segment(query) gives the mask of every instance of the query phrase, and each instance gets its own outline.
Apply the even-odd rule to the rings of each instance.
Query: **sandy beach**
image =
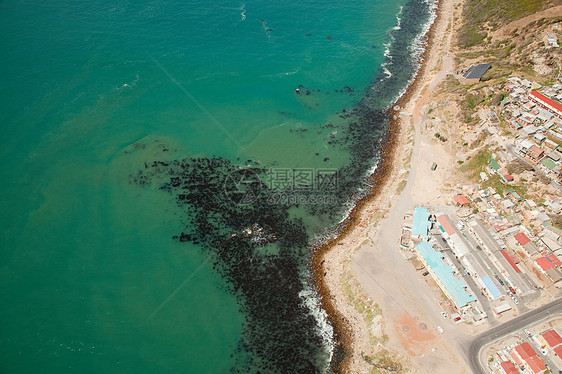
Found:
[[[440,0],[438,10],[438,15],[428,35],[428,42],[421,67],[415,81],[393,109],[395,118],[389,131],[390,140],[384,154],[383,163],[376,177],[376,190],[352,212],[347,231],[316,256],[316,274],[325,307],[336,327],[337,339],[347,352],[337,371],[348,373],[367,373],[376,368],[396,372],[404,370],[415,373],[469,373],[468,368],[456,348],[466,340],[466,335],[447,328],[440,313],[440,304],[434,299],[435,292],[398,249],[403,216],[416,206],[432,204],[444,205],[448,195],[452,197],[453,189],[448,187],[447,179],[454,170],[454,162],[450,156],[451,150],[436,142],[431,131],[426,131],[426,116],[437,85],[455,69],[451,52],[455,28],[460,22],[462,1]],[[434,160],[439,160],[439,170],[434,173],[428,173]]]

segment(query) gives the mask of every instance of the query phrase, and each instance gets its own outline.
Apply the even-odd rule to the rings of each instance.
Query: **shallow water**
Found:
[[[319,311],[311,312],[315,292],[306,271],[307,243],[340,219],[347,201],[361,189],[361,179],[376,164],[378,144],[387,120],[384,109],[402,92],[415,69],[412,42],[428,18],[428,6],[424,1],[384,0],[327,4],[319,1],[281,2],[109,2],[57,1],[46,4],[0,1],[0,45],[4,51],[0,72],[3,89],[0,104],[1,159],[0,174],[0,238],[3,258],[0,279],[0,370],[4,372],[214,372],[294,369],[298,372],[325,371],[331,352],[330,331]],[[271,200],[272,183],[295,182],[293,167],[305,175],[337,172],[337,186],[322,191],[329,199],[311,204],[311,191],[298,192],[303,201],[297,206],[290,200]],[[236,188],[225,194],[226,178],[247,165],[255,167],[265,202],[241,207]],[[186,204],[178,188],[161,188],[169,182],[169,171],[184,172],[195,165],[206,178],[218,178],[219,186],[200,184],[193,174],[182,176],[190,191],[204,194]],[[233,233],[241,234],[251,223],[268,224],[277,237],[266,244],[249,237],[236,241],[237,254],[220,251]],[[218,161],[221,167],[203,167],[191,158]],[[172,239],[189,230],[197,240]],[[170,165],[152,167],[154,160]],[[187,159],[183,167],[172,163]]]

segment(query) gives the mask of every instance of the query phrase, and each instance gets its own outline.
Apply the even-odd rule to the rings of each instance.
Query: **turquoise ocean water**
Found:
[[[430,18],[428,4],[421,0],[372,0],[329,3],[315,0],[285,1],[66,1],[41,2],[0,0],[0,161],[0,299],[0,373],[155,373],[210,373],[284,370],[278,362],[295,361],[293,372],[325,372],[331,357],[330,329],[314,306],[314,287],[306,278],[306,243],[332,226],[342,215],[350,198],[361,189],[361,178],[376,164],[378,143],[386,125],[385,109],[403,91],[416,68],[417,38]],[[248,257],[245,253],[230,257],[217,250],[228,236],[247,225],[240,214],[259,222],[259,213],[237,210],[238,218],[211,219],[207,211],[223,212],[225,200],[182,206],[174,189],[163,188],[168,174],[188,169],[152,167],[154,161],[171,162],[188,158],[224,160],[221,172],[257,164],[262,170],[299,168],[341,171],[337,203],[317,210],[301,205],[271,209],[284,228],[273,228],[280,241],[264,245],[244,244],[262,265],[258,272],[225,259]],[[279,271],[284,291],[270,290],[262,276],[278,270],[285,252],[292,260]],[[308,323],[283,324],[274,320],[292,302],[286,318],[302,318]],[[172,239],[187,230],[197,239],[182,241]],[[294,290],[270,303],[265,296]],[[203,223],[215,224],[211,234],[202,234]],[[318,336],[293,349],[305,334]],[[144,170],[150,180],[140,183],[139,172]],[[301,365],[302,357],[313,357]]]

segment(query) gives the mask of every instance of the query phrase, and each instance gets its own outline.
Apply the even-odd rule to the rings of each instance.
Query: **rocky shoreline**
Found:
[[[334,373],[345,373],[354,372],[352,365],[352,357],[363,352],[355,352],[354,338],[356,333],[351,323],[335,305],[334,300],[333,289],[336,285],[329,283],[326,276],[328,270],[325,266],[325,261],[337,245],[349,236],[353,235],[367,209],[372,208],[384,190],[383,188],[389,181],[391,176],[397,167],[400,134],[404,131],[402,122],[399,117],[401,108],[405,107],[412,101],[427,73],[427,61],[432,50],[436,27],[442,21],[441,0],[438,5],[436,18],[424,38],[425,49],[419,58],[419,69],[413,81],[407,88],[405,92],[387,112],[389,119],[388,128],[381,142],[380,159],[376,169],[367,179],[372,187],[367,195],[357,202],[346,218],[335,228],[333,237],[320,246],[313,248],[312,267],[314,277],[321,300],[322,306],[327,313],[330,322],[333,326],[336,345],[336,351],[332,360],[331,369]]]

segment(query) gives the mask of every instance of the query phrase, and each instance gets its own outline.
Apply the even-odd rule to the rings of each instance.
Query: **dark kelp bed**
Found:
[[[356,107],[343,112],[342,136],[331,141],[329,145],[347,150],[351,156],[351,163],[337,171],[337,184],[328,191],[340,204],[317,204],[301,206],[307,214],[328,216],[332,222],[338,222],[346,206],[354,206],[346,219],[330,229],[323,237],[312,240],[302,219],[291,214],[289,210],[299,204],[277,204],[264,180],[268,169],[253,160],[232,161],[221,158],[187,158],[180,160],[158,160],[148,163],[131,177],[131,183],[155,187],[172,195],[181,211],[184,230],[173,239],[198,244],[215,271],[224,278],[227,290],[235,296],[245,317],[242,337],[236,353],[237,363],[230,372],[277,373],[318,373],[322,371],[328,358],[326,343],[310,307],[303,302],[303,295],[311,292],[317,294],[333,328],[335,349],[328,371],[344,373],[347,364],[346,353],[350,351],[352,337],[345,319],[332,305],[321,265],[324,255],[353,228],[364,206],[374,199],[391,170],[400,127],[396,121],[397,112],[388,108],[392,92],[396,97],[410,80],[420,63],[410,47],[423,30],[423,24],[429,20],[429,5],[421,0],[411,0],[404,6],[402,27],[391,34],[392,43],[386,67],[391,73],[390,77],[381,67],[372,84]],[[395,105],[401,105],[409,100],[409,96],[418,83],[417,79]],[[307,190],[298,192],[308,198],[316,192]],[[378,165],[374,174],[365,176],[374,164]]]

